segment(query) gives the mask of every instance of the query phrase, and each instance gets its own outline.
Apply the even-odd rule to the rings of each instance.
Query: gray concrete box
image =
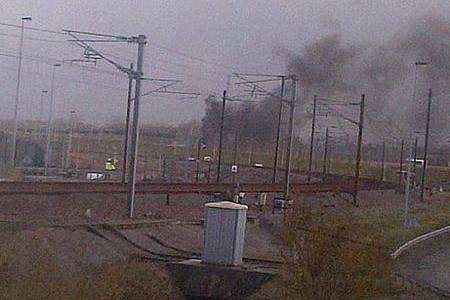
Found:
[[[247,206],[234,203],[232,202],[225,201],[205,204],[206,214],[204,246],[202,262],[206,263],[224,265],[238,265],[242,264],[246,220]]]

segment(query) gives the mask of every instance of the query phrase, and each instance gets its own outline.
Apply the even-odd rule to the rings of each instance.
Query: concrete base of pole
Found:
[[[174,282],[186,296],[195,299],[241,299],[250,296],[260,287],[265,283],[273,279],[276,273],[274,269],[261,267],[253,267],[249,265],[235,266],[226,266],[206,264],[196,259],[192,259],[179,262],[167,264],[167,268]]]

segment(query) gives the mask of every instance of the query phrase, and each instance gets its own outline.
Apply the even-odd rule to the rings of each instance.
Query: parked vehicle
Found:
[[[424,164],[424,160],[422,159],[416,159],[415,162],[416,165],[422,165]],[[410,159],[408,158],[407,157],[406,162],[410,162],[410,160],[413,164],[414,163],[414,159]]]
[[[89,180],[103,180],[105,179],[105,175],[104,173],[96,172],[88,172],[86,176],[86,179]]]

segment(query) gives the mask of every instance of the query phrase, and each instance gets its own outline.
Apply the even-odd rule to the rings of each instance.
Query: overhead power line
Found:
[[[66,43],[66,41],[64,40],[49,39],[43,38],[30,37],[24,36],[23,38],[26,40],[40,41],[44,42],[57,43]],[[11,34],[5,33],[0,33],[0,36],[3,36],[17,38],[21,38],[20,35]]]
[[[33,27],[29,27],[25,26],[24,28],[27,30],[35,31],[40,32],[56,34],[61,35],[66,35],[66,33],[60,31],[45,29]],[[21,29],[21,25],[12,24],[3,22],[0,22],[0,26],[3,26],[17,28]]]

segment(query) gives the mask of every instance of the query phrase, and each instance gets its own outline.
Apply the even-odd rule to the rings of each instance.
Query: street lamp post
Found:
[[[24,25],[26,21],[31,21],[31,17],[21,17],[21,31],[19,47],[19,54],[18,63],[17,78],[15,98],[14,113],[14,122],[13,137],[11,153],[11,164],[13,168],[15,166],[16,154],[17,139],[18,121],[18,112],[20,92],[20,82],[21,78],[22,58],[23,47],[24,33]]]
[[[49,108],[48,121],[46,131],[46,137],[47,141],[46,142],[45,163],[45,176],[49,175],[48,174],[48,171],[49,165],[51,158],[51,136],[53,124],[53,120],[54,100],[54,87],[55,75],[56,67],[60,67],[62,65],[58,63],[57,63],[53,65],[52,79],[51,83],[50,98],[50,104]]]

